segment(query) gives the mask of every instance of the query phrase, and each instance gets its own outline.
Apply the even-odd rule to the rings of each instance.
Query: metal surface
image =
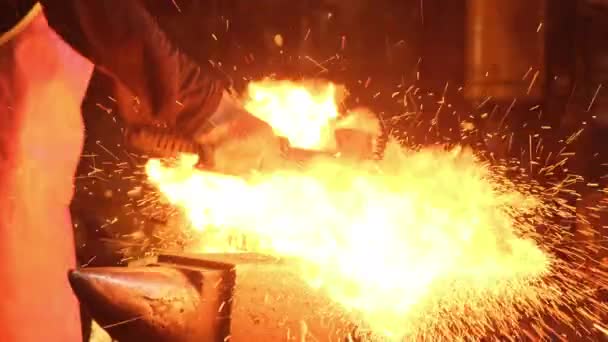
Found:
[[[75,293],[96,321],[100,323],[113,338],[119,341],[223,341],[228,335],[230,316],[230,307],[228,303],[234,283],[234,274],[231,266],[214,263],[204,267],[169,265],[151,265],[147,267],[118,267],[82,269],[70,272],[69,279]]]
[[[373,159],[376,149],[374,138],[372,134],[354,129],[338,129],[335,133],[336,141],[338,146],[338,150],[341,156],[348,158],[364,160],[367,159]]]
[[[158,257],[158,261],[183,264],[196,260],[203,260],[234,265],[236,279],[231,311],[230,342],[265,341],[354,341],[355,320],[340,306],[325,296],[321,290],[313,289],[302,279],[300,269],[295,261],[268,257],[255,254],[207,254],[187,256],[163,255]]]
[[[514,99],[536,101],[543,96],[545,80],[545,22],[546,0],[467,0],[466,34],[466,67],[465,96],[474,101],[483,101],[488,98],[498,101],[510,101]]]
[[[93,317],[118,341],[281,341],[338,341],[350,339],[355,328],[354,319],[347,314],[343,308],[323,295],[322,291],[312,289],[301,278],[297,264],[291,261],[251,254],[207,254],[203,255],[161,255],[151,260],[144,260],[134,267],[86,269],[70,273],[70,280],[77,295],[90,311]]]

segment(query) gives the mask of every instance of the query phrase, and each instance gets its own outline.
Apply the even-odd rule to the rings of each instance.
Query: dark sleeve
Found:
[[[0,34],[1,34],[10,30],[21,20],[22,20],[33,7],[36,3],[36,0],[0,0]]]
[[[41,1],[50,26],[54,29],[72,46],[96,65],[99,69],[108,74],[129,90],[155,118],[171,126],[177,126],[186,134],[196,129],[198,124],[216,110],[227,82],[209,67],[200,66],[179,50],[160,28],[141,1],[137,0],[45,0]]]

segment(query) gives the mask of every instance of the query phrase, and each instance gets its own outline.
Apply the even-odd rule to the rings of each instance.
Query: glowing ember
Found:
[[[516,328],[522,315],[540,312],[542,306],[558,297],[558,291],[542,281],[554,266],[552,257],[540,249],[530,237],[533,229],[524,218],[536,212],[539,201],[518,192],[512,184],[492,172],[468,151],[458,149],[449,151],[431,149],[410,153],[391,141],[382,160],[355,163],[320,157],[301,168],[262,174],[256,173],[240,178],[195,169],[196,156],[184,155],[174,166],[166,166],[159,160],[150,160],[146,168],[150,181],[155,184],[171,203],[183,209],[193,226],[203,234],[215,233],[216,239],[205,240],[205,251],[234,251],[236,246],[243,250],[296,258],[302,261],[302,275],[311,285],[325,291],[336,301],[351,309],[366,327],[383,336],[437,339],[482,336],[490,331],[507,332]],[[253,101],[248,103],[248,109],[273,124],[276,130],[291,138],[294,145],[311,148],[321,148],[328,138],[329,122],[338,115],[331,84],[319,98],[302,87],[287,83],[266,85],[254,84],[249,88]],[[246,245],[234,246],[229,242],[236,234],[247,239]]]

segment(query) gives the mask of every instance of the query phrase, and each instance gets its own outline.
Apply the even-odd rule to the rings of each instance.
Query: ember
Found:
[[[546,306],[562,302],[559,286],[544,280],[558,268],[555,257],[535,241],[535,220],[526,219],[546,209],[541,199],[522,190],[466,149],[409,151],[390,141],[382,161],[353,162],[320,156],[297,170],[289,169],[234,177],[196,169],[196,157],[184,154],[175,166],[167,166],[159,160],[150,160],[146,168],[149,178],[172,204],[182,209],[194,228],[205,234],[212,232],[217,238],[204,240],[198,251],[247,251],[298,259],[301,264],[301,275],[309,284],[356,314],[362,327],[379,336],[394,338],[457,339],[483,336],[493,332],[515,336],[521,317],[541,314]],[[314,149],[325,149],[336,119],[340,116],[331,84],[321,88],[320,97],[313,91],[295,84],[265,82],[250,86],[252,98],[247,104],[248,109],[271,124],[279,134],[286,136],[294,145]],[[231,243],[233,236],[244,236],[248,243],[236,246]]]

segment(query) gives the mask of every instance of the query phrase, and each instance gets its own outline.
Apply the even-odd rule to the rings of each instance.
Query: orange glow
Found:
[[[308,88],[302,85],[287,81],[266,81],[251,83],[248,88],[248,95],[244,102],[245,108],[251,113],[270,124],[277,135],[288,138],[293,147],[314,150],[325,150],[333,148],[335,144],[333,136],[333,124],[339,116],[339,111],[336,103],[337,89],[335,85],[330,83],[312,85]]]
[[[552,268],[552,257],[544,252],[528,237],[529,227],[518,223],[519,219],[534,212],[539,204],[534,198],[519,193],[510,183],[492,172],[469,151],[460,149],[449,151],[430,149],[414,152],[404,149],[395,142],[389,143],[383,160],[353,163],[321,156],[300,168],[253,174],[241,178],[195,169],[197,156],[183,155],[176,166],[167,166],[159,160],[150,160],[146,168],[149,178],[172,204],[182,209],[194,228],[202,235],[214,233],[216,238],[202,241],[198,251],[233,251],[237,249],[299,259],[302,263],[302,277],[348,309],[370,330],[385,337],[433,338],[440,331],[449,329],[453,337],[470,335],[471,328],[480,335],[492,325],[502,329],[516,324],[521,311],[531,312],[555,294],[549,287],[541,286],[541,280]],[[331,84],[317,97],[304,87],[287,82],[266,87],[262,84],[251,84],[250,93],[254,101],[248,103],[248,110],[271,123],[277,132],[289,137],[295,146],[322,149],[330,138],[332,122],[338,115]],[[246,246],[232,246],[227,238],[236,234],[247,238]],[[357,125],[368,127],[362,120]]]

